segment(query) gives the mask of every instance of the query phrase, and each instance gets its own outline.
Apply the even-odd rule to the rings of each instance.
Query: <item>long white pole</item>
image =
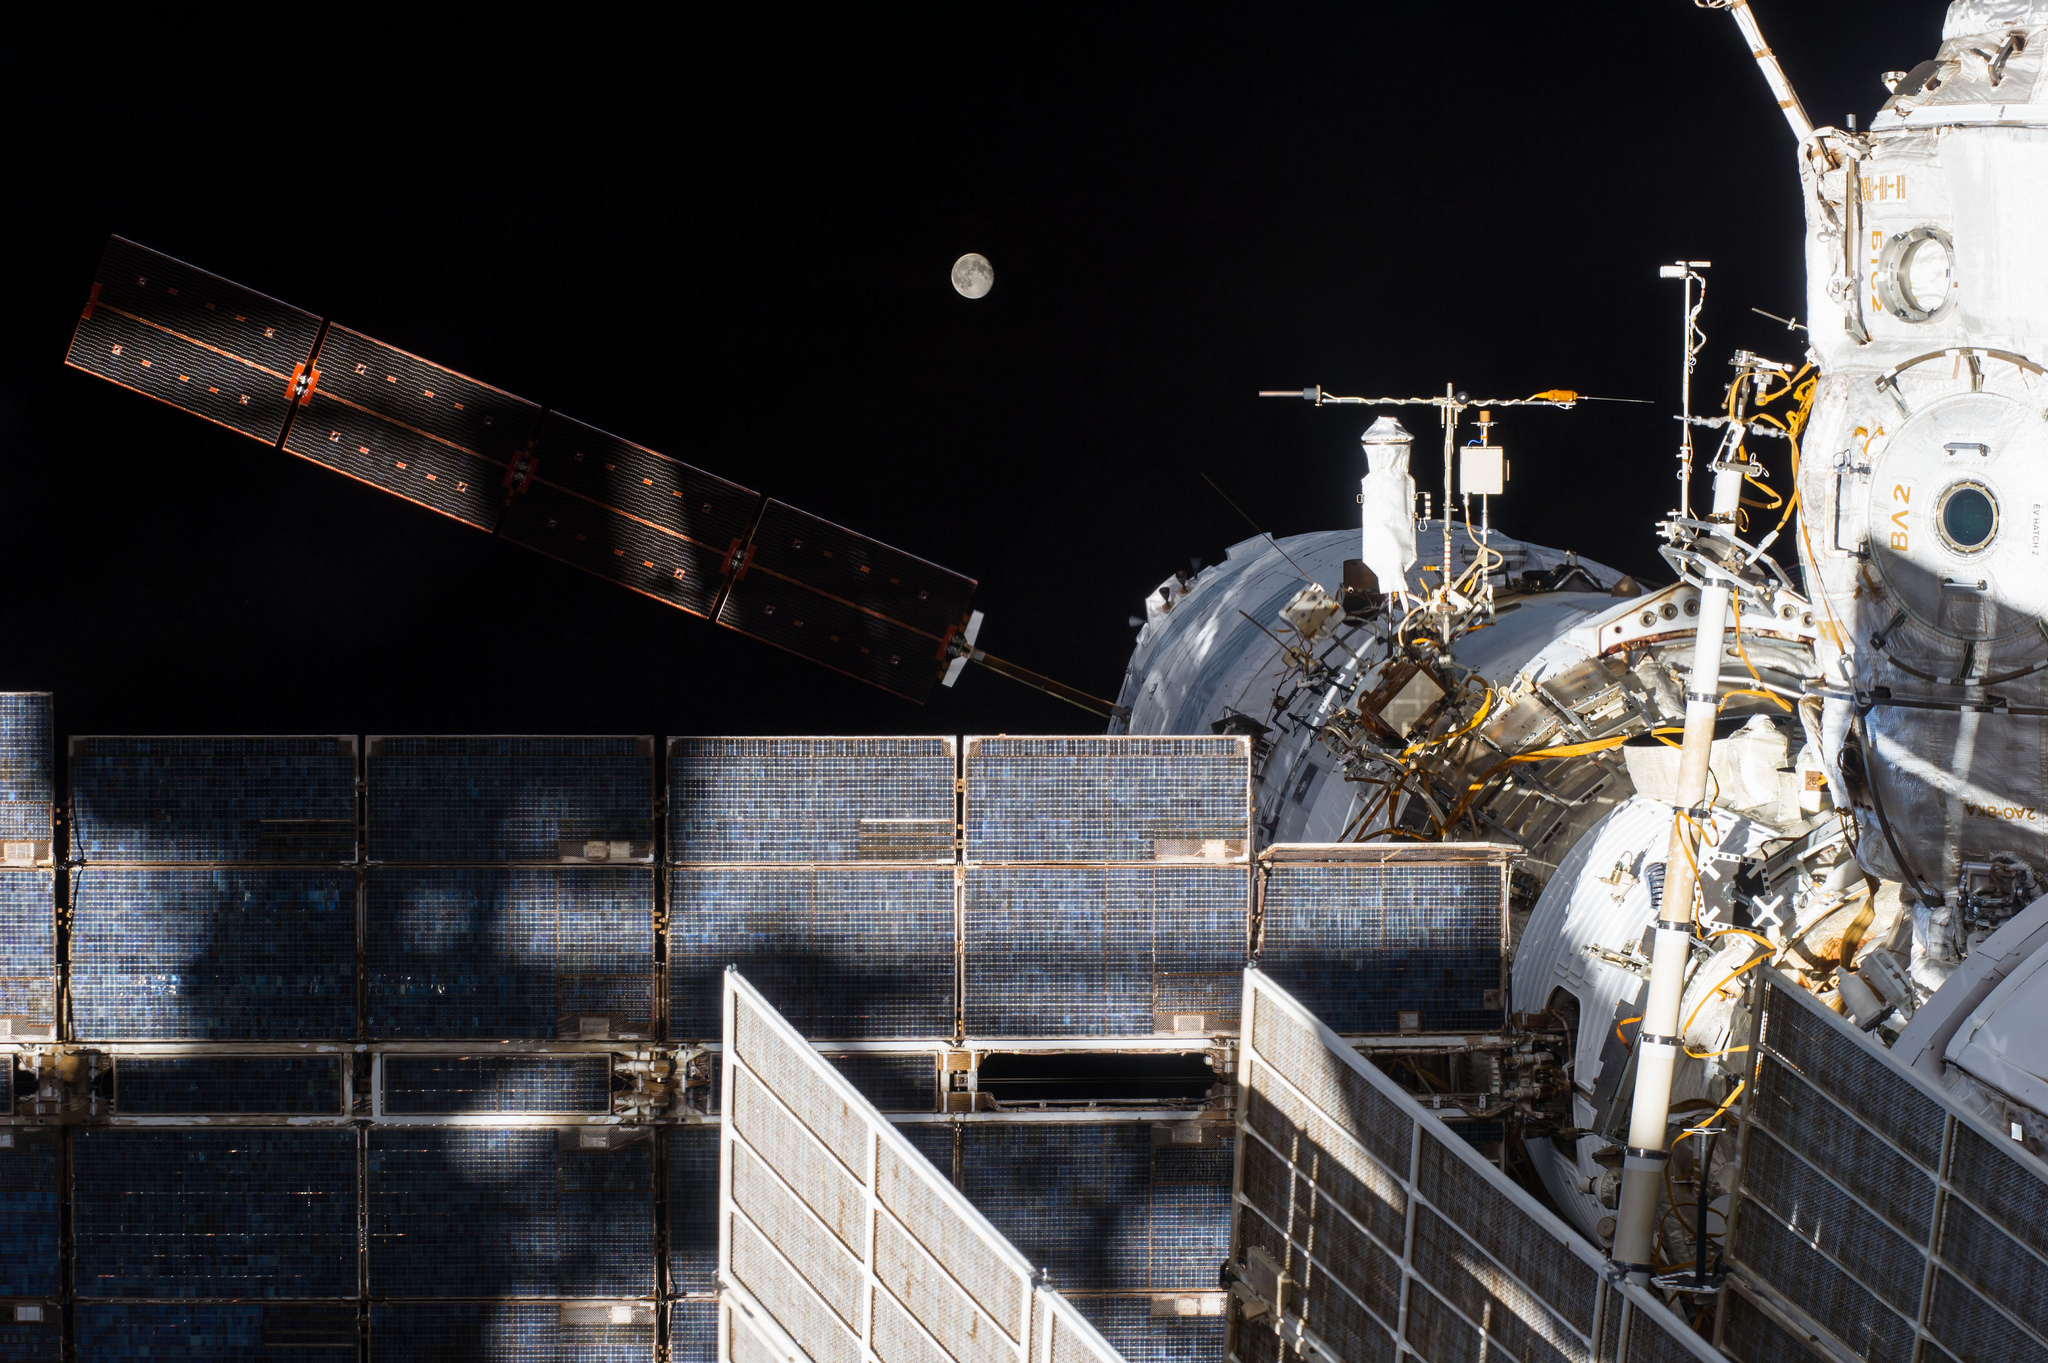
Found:
[[[1779,105],[1796,136],[1802,144],[1813,136],[1814,127],[1773,52],[1765,42],[1747,0],[1732,0],[1728,7]]]
[[[1718,713],[1719,676],[1731,600],[1731,589],[1718,580],[1702,589],[1690,676],[1687,682],[1684,731],[1674,820],[1667,851],[1665,877],[1654,934],[1648,992],[1636,1045],[1636,1074],[1613,1258],[1638,1281],[1647,1281],[1652,1267],[1657,1216],[1669,1146],[1668,1124],[1672,1083],[1680,1047],[1679,1014],[1691,952],[1698,844],[1693,834],[1706,796],[1714,728]],[[1714,466],[1712,516],[1732,525],[1740,494],[1743,467],[1727,457],[1735,448],[1732,440]]]

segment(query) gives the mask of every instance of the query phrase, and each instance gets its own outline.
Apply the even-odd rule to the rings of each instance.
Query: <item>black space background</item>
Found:
[[[4,73],[10,285],[0,343],[0,689],[55,689],[63,732],[1097,732],[1098,721],[980,670],[920,709],[60,365],[106,234],[120,234],[979,578],[985,648],[1107,696],[1117,690],[1141,596],[1172,570],[1251,533],[1199,476],[1204,470],[1278,535],[1351,524],[1365,412],[1255,399],[1259,387],[1519,395],[1554,386],[1657,402],[1515,415],[1501,431],[1515,470],[1497,525],[1661,580],[1651,523],[1671,502],[1677,294],[1655,266],[1678,256],[1713,260],[1699,396],[1711,402],[1734,346],[1795,358],[1799,343],[1747,307],[1804,313],[1793,144],[1729,17],[1674,0],[1597,5],[1367,3],[1316,9],[927,10],[818,18],[803,9],[675,10],[654,26],[556,10],[533,26],[446,29],[408,12],[246,43],[188,27],[136,32],[91,14],[15,48]],[[1938,0],[1777,0],[1759,18],[1817,122],[1876,110],[1880,73],[1932,55],[1943,9]],[[948,266],[968,249],[994,261],[995,291],[971,304],[948,287]],[[1422,486],[1439,478],[1434,419],[1412,416]]]

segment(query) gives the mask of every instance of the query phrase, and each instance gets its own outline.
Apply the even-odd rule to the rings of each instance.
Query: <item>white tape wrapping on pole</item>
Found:
[[[1747,0],[1732,0],[1728,7],[1789,124],[1802,145],[1812,139],[1815,129],[1801,102],[1789,83],[1775,55],[1765,42]]]
[[[1636,1047],[1636,1076],[1627,1147],[1643,1154],[1625,1153],[1614,1257],[1639,1282],[1647,1280],[1653,1261],[1657,1207],[1662,1194],[1672,1083],[1678,1057],[1679,1013],[1691,954],[1692,908],[1697,882],[1696,822],[1687,814],[1705,803],[1714,730],[1718,714],[1719,663],[1724,648],[1731,601],[1731,589],[1718,578],[1702,589],[1690,678],[1672,832],[1666,858],[1665,880],[1653,943],[1649,988]],[[1743,467],[1723,460],[1714,467],[1712,515],[1732,521],[1739,501]]]

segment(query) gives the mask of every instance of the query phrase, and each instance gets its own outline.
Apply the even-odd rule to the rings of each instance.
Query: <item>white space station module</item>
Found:
[[[1383,409],[1363,435],[1362,529],[1245,540],[1220,564],[1173,576],[1149,599],[1112,728],[1131,733],[1241,732],[1255,739],[1257,831],[1264,842],[1487,840],[1516,846],[1511,1009],[1569,1027],[1574,1040],[1558,1098],[1524,1100],[1530,1164],[1560,1209],[1603,1243],[1626,1238],[1629,1133],[1664,1034],[1673,1110],[1721,1105],[1743,1057],[1730,1057],[1749,969],[1765,961],[1798,981],[2035,1154],[2048,1152],[2048,707],[2048,370],[2048,0],[1956,0],[1937,53],[1909,71],[1884,73],[1891,95],[1866,130],[1812,127],[1740,0],[1731,7],[1793,128],[1806,203],[1809,294],[1804,356],[1736,355],[1727,404],[1703,415],[1686,406],[1685,501],[1660,528],[1675,584],[1648,588],[1592,560],[1488,532],[1485,511],[1509,467],[1491,429],[1516,404],[1570,405],[1569,392],[1505,403],[1449,392],[1427,399],[1305,398]],[[1441,520],[1416,503],[1408,433],[1392,413],[1434,407],[1446,457]],[[1698,882],[1693,934],[1656,931],[1666,878]],[[1664,268],[1684,291],[1685,370],[1693,370],[1704,262]],[[1680,1217],[1659,1218],[1660,1261],[1694,1260]]]

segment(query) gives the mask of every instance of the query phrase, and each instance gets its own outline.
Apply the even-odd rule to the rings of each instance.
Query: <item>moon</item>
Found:
[[[978,253],[971,252],[961,256],[953,265],[951,271],[951,282],[958,293],[967,299],[978,299],[987,295],[993,286],[993,270],[989,261]]]

